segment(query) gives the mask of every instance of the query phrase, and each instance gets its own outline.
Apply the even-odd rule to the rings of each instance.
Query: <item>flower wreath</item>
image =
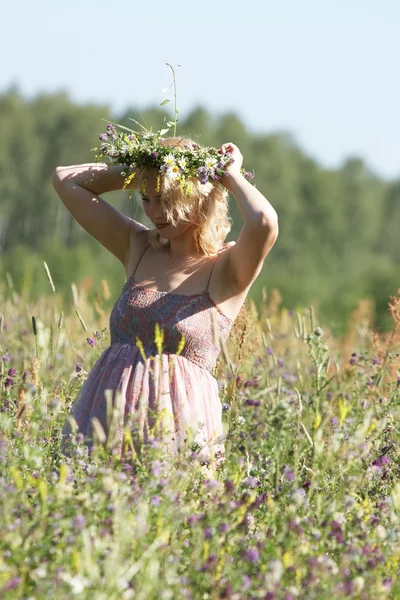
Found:
[[[123,190],[134,178],[137,170],[144,167],[156,169],[159,174],[173,180],[178,180],[183,189],[187,190],[190,186],[190,179],[195,177],[203,184],[220,180],[227,173],[226,169],[234,160],[230,152],[221,153],[214,147],[203,147],[193,142],[193,149],[180,146],[173,147],[158,143],[166,138],[161,137],[167,133],[168,129],[163,129],[155,133],[147,130],[139,124],[142,129],[140,133],[117,124],[108,123],[106,132],[99,135],[102,145],[92,150],[100,152],[96,156],[96,160],[107,158],[110,164],[119,164],[125,167],[121,173],[125,180]],[[255,177],[251,172],[241,169],[242,174],[249,182]],[[116,126],[128,131],[129,133],[117,131]]]

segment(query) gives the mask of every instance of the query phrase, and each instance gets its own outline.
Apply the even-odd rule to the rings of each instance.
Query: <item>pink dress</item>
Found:
[[[227,339],[233,321],[221,312],[210,297],[208,289],[215,261],[210,272],[206,289],[198,294],[182,295],[148,289],[136,283],[134,278],[140,259],[131,277],[127,280],[110,316],[111,344],[96,361],[75,402],[71,412],[90,449],[93,443],[93,418],[97,417],[108,440],[110,429],[114,428],[112,445],[117,444],[117,453],[124,454],[123,434],[125,425],[129,426],[135,450],[139,450],[142,442],[166,445],[167,452],[174,453],[188,448],[199,459],[223,456],[224,442],[222,423],[222,406],[219,398],[217,382],[210,372],[221,350],[221,343]],[[67,455],[65,444],[71,432],[70,424],[67,419],[63,431],[62,451]],[[110,402],[116,417],[116,424],[110,425]],[[163,341],[156,334],[157,325],[163,333]]]

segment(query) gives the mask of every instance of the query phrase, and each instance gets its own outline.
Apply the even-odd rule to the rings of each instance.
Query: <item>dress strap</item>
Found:
[[[150,246],[149,244],[142,253],[137,263],[131,276],[133,278],[142,259],[147,250],[151,247]]]

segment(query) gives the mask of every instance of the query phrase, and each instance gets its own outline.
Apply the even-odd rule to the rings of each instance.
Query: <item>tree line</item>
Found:
[[[237,143],[243,155],[245,168],[255,172],[255,183],[276,209],[279,215],[280,235],[250,293],[256,302],[260,302],[264,288],[267,293],[277,287],[283,298],[283,305],[291,310],[313,304],[322,319],[328,320],[332,328],[338,332],[344,329],[346,320],[360,298],[370,298],[375,304],[375,327],[388,328],[387,301],[399,288],[400,247],[398,230],[400,221],[400,180],[387,181],[374,174],[359,157],[348,157],[338,169],[326,169],[304,152],[288,132],[267,133],[250,131],[234,112],[215,116],[199,105],[178,123],[178,133],[188,135],[200,144],[218,146],[227,141]],[[121,114],[114,114],[108,106],[97,104],[78,105],[71,100],[67,92],[43,93],[30,100],[24,98],[15,86],[0,95],[0,284],[6,292],[12,284],[17,292],[31,298],[46,292],[49,286],[42,267],[43,259],[48,263],[58,291],[68,291],[72,282],[84,280],[93,293],[105,278],[113,291],[110,303],[117,295],[125,278],[120,264],[75,222],[58,198],[52,186],[51,173],[56,166],[94,162],[95,153],[91,149],[99,144],[98,135],[105,130],[107,119],[135,129],[130,117],[154,129],[160,128],[166,116],[165,108],[153,107],[140,111],[136,106],[129,107]],[[142,207],[126,191],[107,193],[106,198],[121,210],[139,220],[143,219]],[[235,239],[243,222],[235,202],[231,197],[230,206],[233,225],[229,239]]]

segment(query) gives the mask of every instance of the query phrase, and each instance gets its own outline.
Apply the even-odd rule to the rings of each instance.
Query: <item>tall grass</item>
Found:
[[[0,464],[1,510],[0,595],[6,599],[78,598],[115,599],[264,599],[400,598],[399,564],[400,492],[399,474],[400,297],[391,298],[389,307],[394,329],[386,335],[371,331],[368,303],[361,301],[343,338],[335,338],[309,307],[292,313],[284,309],[278,292],[265,293],[260,311],[250,302],[239,318],[214,373],[219,383],[226,438],[226,460],[219,464],[200,465],[187,457],[165,455],[155,439],[129,458],[121,459],[105,444],[98,443],[90,458],[80,434],[73,435],[73,451],[68,458],[60,452],[61,430],[73,402],[92,364],[109,342],[106,304],[109,294],[105,281],[100,295],[90,304],[83,289],[72,287],[73,307],[64,314],[64,300],[55,291],[31,305],[13,292],[0,302]]]

